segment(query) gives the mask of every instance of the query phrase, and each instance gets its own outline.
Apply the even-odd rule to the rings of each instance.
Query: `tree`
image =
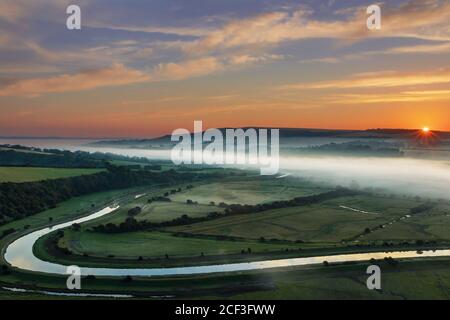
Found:
[[[133,216],[138,215],[142,211],[141,207],[137,206],[138,207],[135,207],[129,210],[128,213],[129,216]]]
[[[80,231],[81,228],[80,224],[76,223],[72,224],[72,229],[75,231]]]

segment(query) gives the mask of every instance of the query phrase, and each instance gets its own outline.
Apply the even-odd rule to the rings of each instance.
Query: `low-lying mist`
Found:
[[[393,158],[379,157],[322,156],[315,155],[299,156],[280,156],[280,175],[288,173],[292,175],[316,180],[333,186],[340,185],[349,187],[372,188],[383,188],[392,193],[434,198],[440,198],[450,200],[450,161],[443,160],[419,159],[404,157]],[[170,160],[170,150],[152,150],[109,148],[77,148],[92,151],[108,152],[131,156],[140,156],[152,159]]]
[[[294,175],[311,178],[335,185],[369,187],[386,189],[394,193],[435,198],[441,198],[450,200],[450,162],[439,160],[427,160],[408,158],[389,158],[375,157],[371,158],[330,156],[316,157],[295,157],[281,157],[280,162],[280,170],[284,173],[290,173]]]

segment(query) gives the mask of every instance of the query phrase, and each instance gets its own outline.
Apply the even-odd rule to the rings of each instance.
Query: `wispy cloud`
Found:
[[[186,36],[199,37],[207,35],[207,34],[212,31],[206,28],[184,27],[176,27],[148,26],[141,26],[119,25],[99,23],[92,23],[86,26],[96,28],[104,28],[119,31],[144,32],[142,33],[158,33],[170,35]]]
[[[450,101],[450,90],[425,90],[421,91],[402,91],[397,93],[373,94],[351,94],[331,95],[323,100],[329,103],[345,105],[360,104],[377,104],[384,103],[407,102],[414,103],[412,102],[417,102]]]
[[[296,89],[300,90],[323,89],[346,89],[369,88],[384,88],[422,85],[443,84],[450,83],[450,70],[445,69],[429,72],[415,73],[393,72],[381,72],[357,74],[345,79],[318,82],[290,84],[277,87],[277,89],[284,90]]]
[[[224,65],[216,58],[210,57],[196,59],[183,61],[178,63],[171,63],[161,64],[156,68],[155,73],[156,77],[162,80],[180,80],[192,77],[201,76],[213,73],[224,69]]]
[[[79,91],[109,86],[117,86],[134,83],[149,81],[150,77],[146,74],[140,71],[127,68],[120,64],[116,64],[109,68],[87,71],[76,74],[67,74],[46,78],[39,78],[14,81],[0,88],[0,96],[36,96],[48,93],[55,93]]]
[[[365,7],[358,7],[352,8],[352,13],[344,19],[326,20],[313,19],[311,10],[302,9],[292,13],[284,12],[275,12],[263,14],[256,17],[232,21],[221,28],[210,33],[206,36],[186,47],[186,51],[192,53],[203,53],[246,46],[265,46],[278,44],[282,42],[316,38],[343,39],[353,41],[365,38],[376,37],[386,38],[391,37],[408,37],[437,40],[450,40],[450,31],[448,27],[448,21],[450,17],[450,2],[441,0],[411,0],[398,7],[394,7],[387,5],[383,5],[383,26],[381,31],[377,32],[370,31],[365,27],[366,17]]]

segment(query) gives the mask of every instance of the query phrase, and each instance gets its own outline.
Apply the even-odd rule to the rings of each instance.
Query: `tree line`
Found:
[[[211,174],[180,173],[173,170],[162,172],[155,172],[140,170],[131,170],[126,167],[122,167],[106,164],[107,170],[99,173],[66,178],[34,182],[18,183],[0,183],[0,225],[10,221],[22,218],[53,208],[59,203],[67,200],[71,198],[97,192],[141,186],[153,184],[165,184],[170,185],[180,183],[188,182],[199,179],[203,179]]]
[[[99,152],[91,153],[83,151],[73,151],[54,149],[44,149],[27,147],[16,145],[0,145],[0,166],[45,167],[68,168],[104,168],[107,161],[124,161],[138,163],[133,167],[140,170],[142,164],[146,170],[160,170],[162,166],[144,157],[131,157],[109,153],[103,153]]]

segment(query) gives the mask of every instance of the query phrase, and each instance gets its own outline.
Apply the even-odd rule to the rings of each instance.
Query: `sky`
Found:
[[[348,129],[429,127],[435,130],[450,130],[450,0],[393,0],[382,2],[359,0],[307,0],[303,1],[257,0],[0,0],[0,136],[123,137],[153,137],[168,133],[177,128],[192,129],[194,120],[202,120],[205,128],[251,126]],[[381,8],[381,30],[368,30],[366,8],[376,2]],[[66,8],[73,3],[81,8],[81,30],[68,30]]]

